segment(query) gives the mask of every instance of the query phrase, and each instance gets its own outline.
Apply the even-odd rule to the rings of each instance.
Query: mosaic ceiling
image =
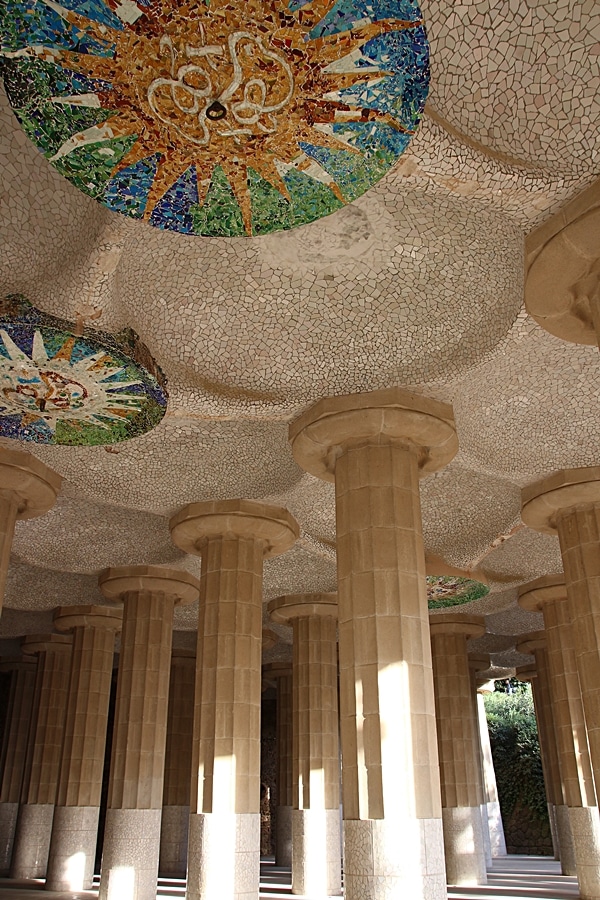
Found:
[[[114,333],[131,326],[169,379],[169,407],[156,429],[110,447],[28,443],[26,448],[65,477],[60,501],[47,517],[18,523],[0,636],[37,630],[37,618],[55,606],[97,597],[96,574],[104,565],[164,562],[196,571],[198,561],[178,554],[168,538],[168,517],[187,502],[243,496],[287,506],[303,528],[296,548],[265,564],[264,601],[285,593],[336,589],[334,488],[305,474],[295,464],[286,439],[288,423],[319,396],[400,385],[453,404],[461,450],[450,466],[420,482],[426,553],[488,582],[489,592],[459,608],[487,617],[488,633],[480,647],[509,660],[512,638],[537,624],[516,605],[517,586],[561,567],[557,538],[533,533],[520,522],[520,486],[561,467],[597,464],[600,457],[600,419],[597,412],[600,357],[597,348],[568,344],[540,329],[524,309],[525,238],[600,176],[600,10],[594,0],[480,0],[458,6],[445,0],[423,0],[421,7],[431,49],[431,87],[419,128],[397,164],[362,196],[324,218],[291,230],[257,236],[190,238],[111,211],[64,178],[26,136],[5,96],[0,94],[0,296],[22,293],[43,313],[73,324],[82,305],[103,311],[89,331]],[[176,611],[177,629],[195,629],[195,608]],[[91,17],[101,6],[91,0],[77,8]],[[74,114],[98,115],[98,108],[80,108]],[[44,63],[22,56],[19,65]],[[56,104],[65,117],[73,108]],[[269,653],[289,654],[289,645]],[[133,9],[121,0],[111,6]]]
[[[428,44],[420,10],[415,0],[188,0],[124,0],[65,0],[62,5],[52,0],[7,0],[0,15],[0,67],[8,97],[23,129],[52,164],[78,188],[114,210],[172,231],[209,236],[259,235],[303,225],[334,212],[364,193],[395,165],[416,130],[426,99],[429,81]]]
[[[155,427],[164,415],[167,402],[165,379],[146,348],[131,329],[112,335],[87,330],[81,320],[80,328],[36,309],[21,295],[13,295],[0,301],[0,437],[27,442],[81,446],[110,444],[137,437]],[[144,363],[152,368],[152,373],[144,367]]]

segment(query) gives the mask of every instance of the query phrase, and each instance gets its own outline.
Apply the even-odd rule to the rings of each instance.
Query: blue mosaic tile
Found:
[[[22,295],[12,295],[0,301],[0,437],[46,444],[99,445],[115,443],[141,435],[155,427],[165,414],[167,404],[166,379],[146,348],[130,328],[114,335],[82,327],[79,335],[69,323],[36,309]]]
[[[180,233],[218,236],[262,234],[312,222],[360,196],[382,177],[404,151],[419,122],[429,86],[429,50],[420,9],[414,0],[131,0],[5,0],[0,6],[0,67],[9,100],[27,135],[66,178],[110,209]]]

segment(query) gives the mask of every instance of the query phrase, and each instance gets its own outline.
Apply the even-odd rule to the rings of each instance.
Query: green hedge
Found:
[[[541,820],[547,820],[548,816],[538,734],[532,695],[528,684],[510,694],[497,691],[485,696],[485,704],[501,808],[503,817],[510,818],[517,804],[528,807],[534,816]]]

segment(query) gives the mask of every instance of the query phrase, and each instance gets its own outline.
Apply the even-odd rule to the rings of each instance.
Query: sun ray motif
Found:
[[[147,350],[130,330],[116,337],[97,332],[92,335],[77,335],[65,328],[67,324],[34,308],[23,298],[17,295],[0,301],[0,435],[42,443],[101,444],[124,440],[147,431],[163,417],[166,404],[166,395],[163,388],[164,378],[156,366],[156,377],[135,360],[124,353],[119,342],[124,339],[126,347],[146,360],[150,358]],[[107,346],[100,345],[99,340],[106,340]]]
[[[42,108],[71,110],[69,121],[82,125],[61,130],[60,139],[43,150],[68,178],[81,171],[81,160],[90,159],[89,187],[106,204],[164,227],[189,231],[192,208],[208,210],[197,222],[212,222],[208,234],[220,233],[218,221],[233,223],[240,215],[247,235],[308,222],[357,196],[391,167],[416,129],[428,88],[428,47],[417,0],[391,0],[379,18],[374,4],[366,0],[157,0],[149,5],[133,0],[102,0],[107,13],[69,9],[56,0],[38,0],[64,22],[63,32],[41,35],[29,0],[12,0],[24,19],[31,19],[31,33],[16,32],[0,12],[0,67],[19,80],[20,91],[36,90],[35,66],[49,65],[65,73],[63,89],[41,99]],[[144,179],[143,197],[133,183],[128,193],[139,198],[123,207],[114,200],[118,176],[119,192],[129,180]],[[269,188],[280,195],[279,219],[266,214]],[[189,187],[179,189],[180,179],[189,171],[194,173],[194,191]],[[222,174],[229,184],[230,196],[215,186]],[[148,167],[137,169],[148,158],[156,159],[149,184]],[[15,109],[25,122],[34,103]],[[226,204],[228,214],[219,216],[214,203]],[[235,224],[226,224],[221,233],[237,233]],[[301,173],[309,182],[294,181],[294,173]]]

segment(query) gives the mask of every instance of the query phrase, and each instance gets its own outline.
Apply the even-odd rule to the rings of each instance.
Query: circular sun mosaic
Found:
[[[428,605],[429,609],[440,609],[468,603],[486,596],[489,592],[489,587],[481,582],[467,578],[454,576],[427,576],[427,583]]]
[[[37,310],[22,296],[12,296],[0,301],[0,436],[45,444],[96,445],[115,443],[143,434],[153,428],[163,418],[167,403],[164,377],[145,346],[130,329],[115,335],[85,329],[83,335],[74,334],[71,324]]]
[[[6,0],[0,6],[0,66],[9,100],[26,133],[64,177],[112,209],[170,230],[212,236],[256,235],[292,228],[329,214],[360,196],[393,166],[414,133],[426,100],[429,80],[428,45],[420,10],[415,0],[139,0]]]

